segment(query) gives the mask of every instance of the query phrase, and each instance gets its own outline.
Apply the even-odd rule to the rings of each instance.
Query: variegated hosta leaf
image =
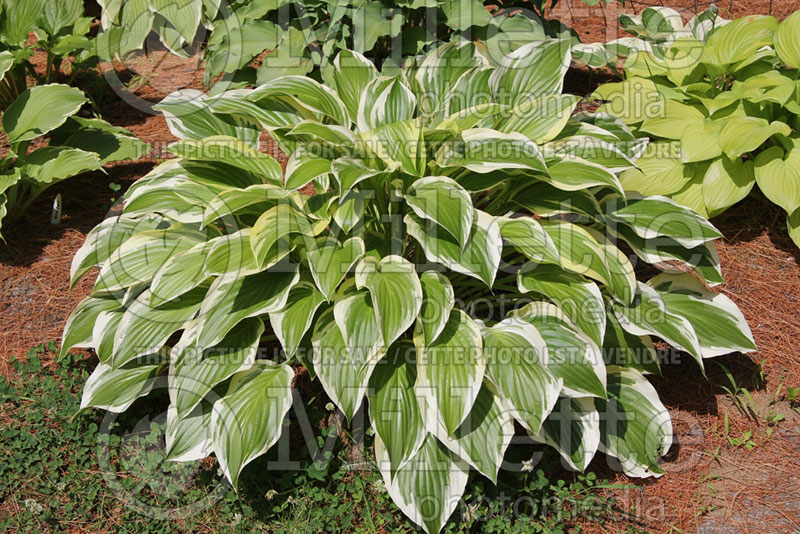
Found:
[[[380,328],[384,345],[388,347],[415,322],[422,303],[422,288],[414,265],[400,256],[388,256],[378,261],[368,256],[357,266],[355,279],[357,288],[367,288],[374,304],[374,312]]]
[[[450,280],[443,274],[433,271],[427,271],[420,276],[420,282],[422,289],[422,304],[419,311],[418,324],[422,331],[423,339],[426,346],[432,344],[442,331],[447,323],[455,303],[454,290]]]
[[[199,140],[186,140],[177,142],[169,147],[168,151],[189,161],[204,161],[216,164],[221,163],[235,167],[251,173],[266,182],[277,185],[282,182],[282,171],[279,163],[272,157],[254,150],[251,146],[234,137],[226,136],[212,136]]]
[[[103,409],[115,413],[125,412],[137,398],[148,394],[154,385],[155,381],[164,365],[158,354],[150,354],[138,360],[130,361],[117,368],[101,362],[87,380],[83,392],[81,402],[81,410],[90,407]]]
[[[563,381],[552,374],[548,369],[547,345],[538,331],[531,323],[517,317],[511,317],[490,328],[484,329],[483,334],[484,354],[486,361],[486,374],[501,396],[512,406],[514,417],[530,432],[539,432],[542,423],[552,409],[559,396]]]
[[[584,471],[588,466],[597,451],[600,441],[600,414],[595,408],[595,400],[589,397],[563,397],[558,400],[549,416],[542,426],[541,432],[532,437],[555,448],[560,454],[569,467],[578,471]]]
[[[503,245],[498,222],[493,217],[477,209],[470,240],[463,250],[454,238],[434,224],[428,223],[409,213],[404,219],[407,232],[419,243],[427,259],[441,264],[459,273],[465,274],[481,280],[491,288],[500,263]]]
[[[365,246],[363,240],[358,237],[354,237],[339,245],[337,240],[330,238],[322,238],[318,240],[315,247],[308,250],[307,255],[310,271],[318,288],[326,299],[330,301],[336,288],[350,270],[365,253]]]
[[[501,103],[520,102],[527,98],[534,98],[544,95],[561,93],[564,75],[571,61],[571,54],[570,47],[566,41],[556,40],[535,42],[524,45],[502,59],[500,67],[493,72],[489,80],[489,84],[496,99]]]
[[[264,212],[254,224],[250,237],[253,253],[259,266],[265,268],[276,261],[275,246],[280,252],[278,258],[287,251],[281,247],[281,238],[298,234],[310,238],[320,234],[327,226],[328,221],[324,220],[316,221],[309,220],[306,215],[296,210],[288,204],[281,204]]]
[[[219,343],[211,348],[198,345],[199,323],[195,321],[187,327],[180,339],[173,349],[170,358],[170,369],[169,382],[172,405],[180,418],[189,414],[212,389],[235,373],[249,368],[254,364],[260,339],[264,331],[264,325],[260,318],[248,318],[233,327]]]
[[[213,445],[210,434],[211,420],[211,408],[199,404],[192,412],[182,417],[178,417],[177,411],[173,405],[169,407],[167,413],[167,421],[165,434],[166,446],[166,456],[168,460],[184,462],[200,460],[209,456],[213,451]]]
[[[549,233],[545,231],[540,222],[531,217],[512,218],[508,217],[497,218],[503,240],[519,249],[529,260],[538,263],[552,263],[561,266],[561,259],[559,251]]]
[[[351,119],[356,119],[362,92],[372,79],[379,75],[373,64],[359,52],[347,50],[342,50],[334,60],[334,70],[333,77],[337,92],[348,111]]]
[[[248,95],[248,99],[255,102],[282,97],[290,100],[302,108],[326,116],[340,125],[348,125],[350,118],[345,105],[333,90],[308,77],[291,75],[276,78],[254,90]]]
[[[608,378],[608,400],[595,399],[598,411],[603,415],[600,422],[600,450],[618,458],[626,475],[638,477],[661,476],[665,471],[657,464],[660,457],[666,454],[672,444],[673,438],[671,420],[669,413],[659,399],[656,390],[641,373],[632,369],[620,368],[610,366]]]
[[[419,408],[419,402],[414,387],[417,377],[416,362],[413,344],[398,342],[390,348],[386,356],[379,361],[370,379],[369,406],[370,420],[378,437],[384,445],[389,460],[392,477],[420,448],[427,434]]]
[[[93,347],[93,330],[100,314],[105,311],[117,310],[121,304],[118,295],[100,296],[91,295],[84,298],[71,313],[65,324],[61,344],[60,357],[64,356],[73,347],[85,348]]]
[[[684,317],[670,311],[660,294],[653,288],[639,282],[637,293],[631,305],[627,306],[615,304],[613,310],[622,328],[634,335],[654,335],[666,341],[674,347],[690,353],[703,368],[702,350],[696,333],[690,322]]]
[[[472,226],[474,211],[471,198],[468,192],[456,182],[450,178],[444,177],[426,177],[414,182],[406,193],[406,201],[417,216],[427,219],[437,223],[455,238],[462,248],[466,246],[469,239]]]
[[[547,348],[547,369],[554,376],[563,382],[562,395],[573,397],[584,397],[588,396],[605,397],[606,379],[605,365],[600,347],[574,324],[562,310],[552,304],[543,302],[534,302],[515,312],[515,316],[535,327]]]
[[[513,417],[503,404],[501,397],[492,392],[484,382],[470,411],[463,423],[453,432],[449,433],[441,419],[432,419],[438,412],[430,406],[430,397],[420,400],[428,405],[423,411],[426,428],[444,445],[459,457],[465,460],[477,470],[495,483],[506,450],[514,434]]]
[[[417,394],[427,400],[427,411],[433,411],[433,415],[422,414],[426,421],[442,421],[447,432],[451,434],[462,424],[469,413],[478,395],[482,383],[486,365],[482,351],[483,345],[480,330],[473,320],[463,311],[454,308],[441,334],[429,345],[425,344],[419,331],[415,333],[414,341],[416,346],[418,371],[415,387]]]
[[[602,345],[606,316],[605,305],[598,286],[593,282],[585,280],[583,277],[569,273],[554,265],[539,265],[532,263],[527,263],[518,273],[518,290],[523,293],[534,292],[541,294],[557,304],[571,320],[575,322],[597,345]]]
[[[247,318],[279,311],[286,305],[290,291],[299,282],[299,272],[297,266],[293,267],[281,264],[272,270],[246,276],[240,276],[236,273],[218,278],[211,285],[199,311],[200,329],[198,342],[200,346],[212,346],[220,342],[235,325]]]
[[[288,357],[294,356],[305,334],[311,326],[317,310],[325,300],[324,296],[309,282],[299,282],[289,293],[286,304],[283,309],[269,314],[269,319],[271,326]]]
[[[358,352],[350,352],[338,322],[334,317],[334,308],[328,308],[322,312],[316,322],[311,341],[313,349],[312,353],[313,367],[326,392],[348,419],[352,418],[360,407],[372,373],[383,352],[378,350],[369,361],[362,359],[370,352],[362,346]],[[363,313],[350,317],[347,312],[360,302],[353,301],[345,304],[341,313],[343,319],[352,319],[366,325],[371,332],[370,337],[374,343],[379,343],[379,335],[373,314]],[[352,337],[357,332],[351,332]]]
[[[236,487],[239,475],[244,466],[267,451],[280,437],[283,420],[292,403],[291,387],[294,373],[291,367],[261,360],[250,369],[234,374],[226,393],[214,403],[211,416],[211,432],[214,451],[224,473],[234,487]]]
[[[723,294],[707,290],[699,280],[688,274],[661,274],[650,280],[647,284],[657,290],[669,312],[684,317],[691,324],[697,336],[702,357],[707,358],[723,355],[738,351],[743,352],[755,351],[756,347],[752,334],[744,316],[732,300]]]
[[[439,152],[436,157],[437,164],[443,167],[464,167],[474,172],[485,173],[505,169],[523,169],[547,174],[547,168],[539,146],[524,135],[516,132],[504,133],[489,128],[474,128],[462,131],[460,140],[445,145]]]
[[[375,436],[375,451],[376,461],[386,484],[386,488],[393,500],[405,514],[429,534],[434,534],[439,532],[455,509],[463,494],[468,478],[469,466],[446,448],[432,434],[427,434],[422,445],[403,467],[393,474],[387,452],[380,438]]]

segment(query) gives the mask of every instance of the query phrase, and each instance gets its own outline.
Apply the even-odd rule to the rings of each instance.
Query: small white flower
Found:
[[[24,505],[27,510],[35,515],[40,514],[43,510],[43,506],[34,499],[30,498],[24,501]]]
[[[328,402],[325,406],[326,410],[330,411],[334,411],[335,408],[332,402]]]
[[[242,519],[242,515],[238,512],[234,514],[233,521],[234,524],[238,524]]]
[[[477,519],[478,503],[467,504],[464,510],[463,517],[463,521],[471,521]]]
[[[298,503],[297,502],[294,496],[289,496],[286,501],[289,505],[294,506]]]
[[[275,498],[276,495],[277,497],[277,491],[273,489],[271,489],[267,491],[265,495],[265,498],[270,501]]]
[[[386,491],[386,487],[384,481],[382,480],[376,480],[372,482],[372,484],[374,491],[378,493],[382,493]]]
[[[523,460],[522,465],[521,471],[524,472],[532,472],[534,469],[535,465],[533,459],[528,459],[530,460]]]

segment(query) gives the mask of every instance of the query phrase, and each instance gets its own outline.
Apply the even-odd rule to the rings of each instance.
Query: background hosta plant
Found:
[[[39,195],[52,185],[83,172],[100,169],[105,163],[140,157],[149,150],[149,146],[135,137],[128,131],[96,118],[84,118],[77,115],[87,99],[80,90],[59,83],[34,87],[25,91],[2,114],[2,127],[10,145],[9,153],[0,161],[0,227],[19,216]]]
[[[97,60],[92,42],[88,36],[92,19],[84,16],[84,0],[3,0],[0,4],[0,98],[4,105],[8,105],[27,89],[27,78],[31,77],[41,84],[58,81],[59,73],[64,72],[73,78],[80,70],[93,67]],[[48,57],[43,71],[35,69],[30,59],[36,49],[43,49]],[[31,45],[30,32],[35,34],[36,42]]]
[[[154,30],[168,49],[179,55],[187,55],[197,38],[206,37],[204,53],[206,83],[222,75],[225,82],[219,88],[261,84],[285,74],[305,74],[313,71],[330,83],[333,70],[330,60],[342,49],[358,50],[388,72],[389,67],[397,68],[404,58],[411,57],[436,47],[439,42],[464,38],[483,42],[499,56],[524,44],[554,36],[569,37],[571,32],[557,21],[544,21],[546,7],[556,5],[557,1],[537,0],[533,2],[461,0],[347,1],[265,1],[235,0],[228,2],[209,2],[201,0],[101,0],[104,31],[98,40],[102,57],[122,56],[131,51],[140,49],[149,33]],[[583,0],[588,4],[596,4],[601,0]]]
[[[615,173],[630,169],[646,146],[610,115],[573,114],[578,98],[560,93],[570,58],[569,41],[527,44],[494,67],[473,44],[446,44],[396,76],[382,76],[362,54],[343,50],[335,60],[332,87],[301,76],[284,76],[252,90],[239,90],[203,100],[195,94],[176,94],[159,104],[174,134],[182,139],[170,148],[177,157],[162,164],[128,190],[124,212],[94,228],[72,263],[73,283],[96,265],[101,268],[92,294],[79,304],[66,325],[62,349],[93,347],[101,361],[85,387],[82,405],[120,412],[149,391],[156,377],[168,375],[171,403],[166,440],[172,458],[189,461],[214,453],[233,485],[246,464],[275,444],[290,404],[294,365],[304,365],[348,419],[365,406],[375,433],[374,452],[388,491],[401,510],[429,532],[439,532],[463,493],[471,468],[494,482],[517,422],[533,439],[555,446],[569,466],[582,471],[599,450],[615,458],[631,476],[660,476],[659,459],[672,443],[671,419],[645,375],[660,372],[651,336],[665,340],[703,366],[705,358],[755,348],[742,314],[728,298],[707,288],[722,281],[713,241],[720,233],[698,214],[665,198],[626,195]],[[286,169],[255,149],[264,128],[290,154]],[[634,274],[637,260],[677,268],[642,283]]]
[[[653,139],[637,167],[621,174],[624,189],[647,195],[657,194],[666,195],[706,216],[714,216],[746,197],[756,183],[766,197],[786,210],[789,231],[796,244],[800,244],[800,106],[800,11],[780,23],[773,17],[757,16],[738,19],[717,27],[708,34],[705,43],[692,37],[683,37],[666,44],[661,52],[641,50],[626,60],[624,82],[600,86],[593,97],[610,101],[600,109],[617,116],[633,129],[637,136]]]

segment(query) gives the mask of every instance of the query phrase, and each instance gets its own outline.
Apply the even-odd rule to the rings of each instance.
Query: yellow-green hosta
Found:
[[[633,167],[646,146],[609,115],[573,114],[578,99],[560,95],[571,44],[554,41],[523,46],[494,67],[474,44],[447,44],[395,76],[382,76],[363,55],[344,50],[337,58],[331,87],[305,77],[285,76],[257,88],[208,97],[186,92],[170,96],[159,105],[179,141],[170,148],[179,157],[163,163],[129,189],[123,213],[95,227],[72,263],[73,282],[95,265],[101,269],[94,289],[67,321],[62,348],[93,347],[101,362],[84,392],[83,406],[120,411],[151,390],[154,377],[167,374],[171,388],[167,441],[173,458],[190,461],[214,453],[234,485],[245,465],[277,441],[290,404],[292,365],[304,365],[348,419],[366,404],[374,435],[375,458],[391,497],[410,518],[431,533],[442,529],[463,493],[471,469],[495,481],[517,422],[534,440],[554,446],[573,469],[584,470],[599,450],[615,457],[630,476],[661,475],[659,460],[673,442],[669,416],[646,375],[660,372],[652,337],[663,339],[698,362],[728,352],[756,349],[742,314],[727,297],[706,288],[723,282],[713,242],[720,234],[702,216],[663,197],[626,195],[617,174]],[[271,158],[255,151],[263,129],[290,155],[285,171]],[[639,261],[690,271],[665,273],[645,282],[637,280],[633,265]],[[280,354],[265,359],[263,348],[272,340],[281,346]]]
[[[665,42],[641,41],[647,45],[629,56],[625,64],[625,81],[600,87],[592,96],[609,102],[600,109],[622,119],[637,136],[650,138],[651,142],[636,168],[624,172],[619,179],[626,190],[647,195],[665,195],[705,216],[714,216],[745,198],[756,184],[766,198],[785,209],[790,235],[798,245],[800,213],[800,126],[800,11],[779,22],[771,16],[752,16],[730,21],[715,20],[717,25],[698,36],[670,33],[671,38]]]

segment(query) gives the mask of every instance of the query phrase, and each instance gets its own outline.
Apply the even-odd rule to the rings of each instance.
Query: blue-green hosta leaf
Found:
[[[420,278],[420,283],[422,290],[422,303],[418,316],[418,324],[422,331],[423,339],[426,346],[430,345],[441,333],[448,321],[455,303],[454,290],[450,281],[446,276],[435,271],[426,271]]]
[[[170,145],[168,151],[182,158],[193,161],[206,161],[214,163],[224,163],[251,173],[265,182],[277,185],[282,184],[282,170],[279,163],[273,157],[254,150],[250,145],[230,136],[218,135],[199,140],[183,140]]]
[[[354,10],[352,16],[353,23],[354,47],[363,53],[373,49],[379,37],[386,36],[395,37],[400,33],[403,23],[402,15],[396,11],[386,8],[382,3],[366,2]]]
[[[178,416],[183,417],[189,414],[212,389],[235,373],[249,368],[254,364],[261,335],[264,331],[264,322],[259,318],[255,317],[246,319],[234,326],[221,342],[212,347],[205,347],[198,344],[199,322],[195,320],[187,327],[182,336],[171,352],[169,382],[171,400]]]
[[[368,256],[357,266],[355,279],[358,289],[366,288],[371,296],[374,307],[374,312],[380,328],[384,345],[388,347],[415,322],[422,304],[422,288],[414,265],[400,256],[388,256],[378,260]]]
[[[527,98],[536,98],[547,95],[560,94],[563,86],[563,79],[571,60],[570,42],[564,40],[549,40],[540,42],[533,42],[522,46],[503,58],[500,65],[492,74],[489,80],[489,84],[496,101],[503,103],[520,102]]]
[[[800,207],[800,143],[796,143],[795,148],[786,153],[779,147],[772,147],[759,154],[755,160],[755,176],[760,189],[769,200],[780,206],[790,214]]]
[[[486,361],[486,375],[495,386],[500,396],[508,402],[513,410],[513,416],[530,432],[539,432],[542,423],[552,409],[562,388],[563,380],[553,375],[548,369],[547,345],[533,325],[518,317],[511,317],[483,331],[484,353]]]
[[[217,220],[238,212],[252,207],[262,212],[268,208],[273,207],[282,199],[286,198],[289,192],[277,185],[271,184],[256,184],[243,188],[230,189],[223,191],[213,198],[205,209],[203,220],[203,226],[208,225]]]
[[[197,314],[206,293],[206,288],[197,288],[157,308],[150,308],[151,293],[149,289],[145,290],[129,303],[119,322],[115,335],[108,341],[113,341],[112,365],[116,370],[143,355],[156,353],[167,341],[172,334],[180,330]]]
[[[663,236],[673,239],[687,248],[692,248],[722,236],[716,228],[704,218],[692,210],[679,205],[675,202],[665,197],[648,197],[640,199],[631,199],[626,206],[612,212],[610,216],[628,225],[640,236],[645,239],[651,239],[659,236]]]
[[[253,253],[260,267],[265,267],[273,257],[272,253],[275,245],[280,245],[281,238],[298,234],[310,238],[319,235],[328,225],[328,221],[324,220],[313,221],[308,219],[305,214],[298,211],[288,204],[280,204],[263,213],[254,224],[250,236]]]
[[[800,12],[795,12],[784,20],[779,26],[775,35],[775,48],[779,56],[784,63],[795,68],[800,69]]]
[[[444,446],[433,435],[428,434],[418,451],[396,472],[392,472],[388,453],[379,436],[375,437],[375,458],[390,496],[395,504],[415,523],[421,527],[429,534],[438,534],[456,508],[465,489],[469,473],[469,466]]]
[[[342,280],[355,264],[365,253],[365,246],[363,240],[358,237],[354,237],[340,244],[334,239],[319,239],[315,247],[308,250],[307,255],[310,271],[318,288],[326,299],[330,301],[336,288]]]
[[[672,312],[668,309],[664,300],[656,290],[640,282],[638,287],[638,291],[631,305],[625,306],[615,303],[613,310],[622,328],[632,334],[640,336],[653,335],[659,337],[677,349],[689,352],[703,369],[702,350],[698,337],[691,323],[684,317]]]
[[[569,467],[581,472],[586,469],[597,451],[600,441],[600,415],[595,408],[595,400],[590,397],[573,398],[569,397],[562,397],[556,404],[550,415],[542,426],[541,433],[532,437],[555,448],[561,455]]]
[[[392,475],[399,469],[415,454],[422,444],[427,434],[419,409],[419,405],[414,386],[417,377],[416,361],[408,359],[414,348],[408,343],[397,343],[389,349],[388,354],[379,361],[370,379],[369,404],[369,412],[370,420],[378,437],[384,445],[390,464]]]
[[[46,134],[60,126],[80,109],[87,100],[84,94],[78,89],[59,84],[34,86],[23,92],[3,113],[2,121],[3,129],[12,145],[24,141],[31,140]],[[30,29],[26,29],[26,36]]]
[[[214,403],[211,418],[211,429],[214,451],[223,471],[235,488],[242,470],[250,462],[267,451],[280,437],[283,420],[292,403],[291,385],[294,375],[292,368],[286,364],[278,365],[265,361],[259,361],[255,366],[248,370],[237,373],[232,378],[226,394]]]
[[[620,461],[623,471],[629,476],[642,478],[662,475],[665,471],[657,464],[660,457],[666,454],[672,444],[673,436],[670,415],[659,399],[656,391],[643,375],[634,369],[612,367],[609,368],[608,383],[609,400],[595,400],[599,412],[606,415],[600,422],[601,440],[599,450],[616,457]]]
[[[580,98],[572,95],[548,95],[527,101],[520,105],[505,112],[495,125],[495,129],[504,133],[519,132],[539,144],[551,141],[562,131]]]
[[[501,397],[492,392],[484,382],[469,413],[463,423],[451,435],[447,432],[442,421],[426,419],[425,426],[444,445],[459,457],[465,460],[481,473],[495,483],[506,450],[514,434],[513,417],[504,405]],[[429,404],[428,409],[423,412],[428,419],[437,413]],[[428,398],[424,402],[430,403],[432,399]]]
[[[141,361],[132,361],[123,366],[116,368],[104,363],[100,363],[86,381],[81,398],[81,410],[91,407],[102,409],[114,413],[123,413],[138,398],[148,394],[151,390],[159,373],[163,366],[159,358],[154,355],[144,356]]]
[[[113,291],[128,287],[138,283],[149,282],[168,259],[190,248],[196,244],[206,240],[206,234],[185,226],[178,225],[164,230],[149,230],[137,233],[127,240],[112,253],[103,265],[94,286],[95,290]]]
[[[547,173],[547,169],[539,146],[521,133],[503,133],[496,130],[485,128],[475,128],[462,131],[461,139],[447,144],[440,149],[436,156],[437,164],[443,167],[464,167],[474,172],[481,173],[488,173],[496,170],[519,169],[531,170],[542,173]]]
[[[209,289],[199,313],[200,320],[198,342],[200,346],[212,346],[220,342],[233,327],[244,319],[278,311],[286,305],[290,291],[299,282],[299,271],[297,266],[280,264],[272,270],[246,276],[235,273],[217,278]]]
[[[270,323],[287,356],[292,357],[296,352],[306,332],[310,327],[317,310],[325,300],[324,296],[309,282],[301,282],[290,291],[285,307],[281,310],[269,314]]]
[[[168,227],[171,223],[162,216],[154,214],[141,217],[118,216],[106,219],[90,231],[81,247],[72,259],[70,271],[70,286],[73,287],[81,277],[93,267],[102,264],[126,241],[133,235],[145,231]]]
[[[560,258],[560,265],[565,270],[597,280],[610,286],[611,275],[607,264],[605,251],[592,233],[583,226],[561,220],[541,221],[542,228],[552,240]]]
[[[771,137],[777,134],[788,136],[792,131],[790,125],[779,121],[771,122],[759,117],[731,117],[726,119],[720,131],[719,144],[725,154],[732,159],[755,150]]]
[[[356,118],[363,91],[370,81],[377,77],[378,73],[373,63],[358,52],[347,50],[341,50],[333,62],[334,67],[333,78],[337,93],[347,109],[351,119]]]
[[[272,80],[254,90],[248,95],[248,99],[254,102],[259,102],[280,97],[288,98],[296,102],[299,106],[315,113],[325,115],[339,125],[349,125],[350,117],[344,104],[332,89],[306,76],[286,75]]]
[[[422,246],[427,259],[441,264],[457,272],[468,275],[483,281],[489,288],[493,284],[500,262],[503,245],[499,227],[495,218],[479,210],[475,210],[476,217],[473,223],[472,235],[467,245],[463,250],[454,238],[434,224],[420,219],[412,214],[407,214],[404,218],[407,232]]]
[[[201,140],[214,136],[225,136],[237,138],[256,150],[259,145],[260,128],[244,122],[240,124],[234,121],[227,121],[211,111],[208,104],[212,98],[197,90],[185,89],[170,94],[153,108],[163,113],[168,126],[173,135],[182,140]]]
[[[501,217],[498,220],[502,239],[520,250],[528,259],[537,263],[552,263],[557,265],[561,264],[560,254],[549,233],[545,231],[540,222],[532,217],[521,217],[517,218]]]
[[[492,16],[483,4],[483,3],[477,0],[445,0],[441,6],[445,16],[447,26],[457,31],[463,31],[473,27],[485,27],[490,23]]]
[[[99,169],[102,165],[98,154],[74,148],[64,147],[47,146],[38,149],[26,156],[20,157],[18,162],[21,167],[22,174],[26,179],[33,180],[42,184],[52,184],[80,173]]]
[[[603,335],[606,318],[605,305],[597,284],[580,276],[564,271],[560,267],[546,264],[542,265],[527,263],[518,273],[518,290],[523,293],[534,292],[541,294],[555,303],[598,345],[602,345]]]
[[[427,219],[437,223],[454,237],[463,249],[469,240],[472,227],[474,211],[470,194],[461,186],[451,178],[430,176],[414,182],[405,194],[406,202],[419,217]]]
[[[772,45],[774,34],[778,26],[778,21],[772,16],[750,16],[735,20],[715,29],[706,41],[701,61],[721,68],[748,58],[762,46]]]
[[[167,411],[167,418],[165,434],[166,448],[166,458],[171,461],[183,462],[196,461],[210,456],[213,452],[213,445],[210,434],[211,420],[211,409],[204,406],[198,406],[190,413],[182,417],[178,417],[176,408],[171,405]]]
[[[429,417],[423,414],[423,419],[431,421],[442,421],[448,433],[452,434],[464,421],[470,411],[479,392],[486,366],[482,351],[482,340],[479,328],[467,314],[460,310],[454,309],[451,313],[449,319],[442,332],[431,345],[425,346],[421,332],[416,332],[414,338],[418,360],[418,374],[415,388],[419,396],[428,399],[428,407],[436,413]]]
[[[311,340],[313,368],[321,382],[326,393],[348,419],[351,419],[360,407],[372,373],[383,352],[379,350],[370,361],[361,359],[368,352],[363,349],[353,354],[349,351],[341,330],[334,317],[334,311],[332,307],[323,311],[316,322]],[[370,315],[371,320],[374,324],[374,315]],[[373,329],[377,334],[377,325]]]
[[[515,312],[514,316],[536,327],[547,348],[547,366],[551,374],[563,381],[562,395],[573,397],[583,397],[590,396],[605,397],[606,372],[601,350],[597,344],[576,326],[561,309],[552,304],[544,302],[534,302]]]
[[[684,317],[692,326],[697,336],[703,358],[709,358],[735,352],[751,352],[756,350],[756,345],[746,320],[734,302],[723,294],[707,290],[699,280],[687,273],[680,274],[661,274],[648,281],[648,285],[655,288],[659,293],[668,311]]]
[[[93,347],[93,330],[98,317],[104,311],[117,310],[120,306],[119,298],[114,295],[107,296],[103,295],[91,295],[84,298],[71,313],[65,324],[61,344],[60,357],[64,356],[73,347],[88,348]]]

